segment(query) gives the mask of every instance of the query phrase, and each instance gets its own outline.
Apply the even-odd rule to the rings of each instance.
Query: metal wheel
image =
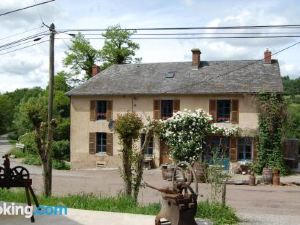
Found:
[[[24,180],[29,179],[30,175],[29,176],[29,171],[25,168],[21,166],[17,166],[17,167],[12,168],[13,179],[18,180]]]
[[[3,180],[5,177],[5,169],[2,167],[0,167],[0,180]]]

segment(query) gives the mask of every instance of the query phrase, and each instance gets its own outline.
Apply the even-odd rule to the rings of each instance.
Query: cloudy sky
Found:
[[[54,2],[8,15],[0,17],[1,30],[0,39],[0,45],[40,32],[47,28],[41,28],[41,20],[48,24],[54,22],[57,29],[76,28],[105,28],[112,25],[119,24],[124,28],[153,27],[221,26],[255,25],[300,24],[300,10],[298,0],[253,0],[249,1],[241,0],[226,0],[222,1],[212,0],[153,0],[149,1],[127,0],[58,0]],[[275,52],[300,40],[300,38],[283,38],[281,39],[254,39],[248,40],[244,39],[182,40],[136,40],[140,45],[140,49],[136,54],[146,62],[187,61],[191,60],[191,54],[190,49],[196,47],[200,48],[202,52],[202,60],[259,59],[263,57],[263,51],[267,48]],[[4,54],[7,50],[0,50],[0,92],[11,91],[17,88],[40,86],[45,87],[48,77],[48,54],[49,42],[8,54]],[[275,58],[279,59],[282,75],[289,75],[293,77],[300,77],[300,66],[299,62],[300,50],[300,44],[279,54]],[[62,62],[65,52],[70,41],[62,39],[57,39],[55,45],[55,67],[56,73],[64,68]],[[45,0],[0,0],[0,13],[1,13],[43,1]],[[101,48],[103,40],[90,40],[96,48]],[[300,33],[300,28],[286,31]],[[67,34],[58,34],[59,38],[67,38]],[[278,32],[278,30],[266,30],[272,32]]]

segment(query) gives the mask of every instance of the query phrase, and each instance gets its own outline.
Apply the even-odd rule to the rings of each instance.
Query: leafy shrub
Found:
[[[61,140],[59,141],[54,141],[52,145],[53,155],[54,159],[62,160],[66,160],[69,161],[70,157],[70,144],[68,140]]]
[[[212,123],[212,116],[207,113],[201,109],[193,111],[185,109],[184,111],[179,111],[170,118],[164,121],[162,121],[163,125],[163,130],[162,135],[166,140],[171,149],[171,154],[173,158],[177,161],[183,161],[192,162],[202,160],[202,157],[205,140],[207,139],[208,135],[215,134],[226,136],[230,136],[236,134],[237,129],[231,128],[221,128]]]
[[[24,158],[26,155],[27,154],[20,149],[16,149],[18,148],[14,147],[10,150],[10,154],[15,156],[17,158]]]
[[[39,156],[31,154],[27,154],[23,160],[22,162],[25,164],[31,165],[35,165],[38,166],[42,164],[40,159]]]
[[[37,154],[38,150],[37,151],[37,146],[35,142],[35,136],[33,132],[29,132],[19,137],[19,142],[25,145],[25,151],[31,154]]]
[[[54,160],[53,163],[53,168],[59,170],[70,170],[70,165],[65,162],[66,161],[60,160]]]
[[[55,129],[54,136],[54,140],[68,140],[70,136],[70,119],[68,118],[65,118],[58,120],[57,127]]]

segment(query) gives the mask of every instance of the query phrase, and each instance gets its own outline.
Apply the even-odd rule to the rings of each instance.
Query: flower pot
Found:
[[[263,180],[263,183],[266,184],[272,184],[272,176],[273,178],[272,169],[270,168],[263,168],[262,176]]]
[[[280,185],[280,173],[278,169],[274,169],[276,170],[273,170],[273,176],[272,181],[273,185]]]

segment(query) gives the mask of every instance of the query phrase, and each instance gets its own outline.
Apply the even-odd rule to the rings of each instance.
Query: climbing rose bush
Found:
[[[221,128],[212,122],[213,119],[212,116],[205,112],[204,110],[200,109],[193,111],[185,109],[184,111],[179,111],[170,118],[161,121],[162,125],[162,136],[166,141],[170,148],[170,152],[173,158],[177,161],[183,161],[192,162],[196,161],[201,160],[204,149],[204,145],[206,140],[208,136],[213,134],[227,136],[231,136],[237,133],[237,128]]]

